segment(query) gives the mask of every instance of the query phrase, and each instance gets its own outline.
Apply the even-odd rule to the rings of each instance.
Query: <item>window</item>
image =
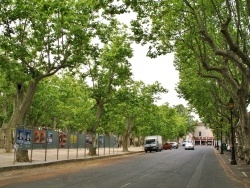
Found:
[[[201,136],[201,131],[199,131],[199,136]]]

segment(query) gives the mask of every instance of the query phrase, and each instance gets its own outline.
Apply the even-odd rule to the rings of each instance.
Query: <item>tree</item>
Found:
[[[41,1],[14,0],[1,2],[0,15],[1,19],[0,24],[2,31],[0,35],[0,50],[1,68],[11,79],[7,81],[16,86],[16,93],[14,101],[13,110],[12,114],[8,122],[1,127],[1,132],[4,132],[6,136],[6,151],[10,152],[12,148],[12,143],[10,129],[22,125],[25,117],[31,105],[38,83],[45,78],[57,73],[58,71],[66,68],[73,69],[84,63],[93,49],[91,42],[98,34],[97,29],[99,25],[106,26],[100,22],[100,17],[104,17],[115,13],[110,11],[116,7],[102,1],[94,1],[96,0],[86,1],[57,0]],[[123,10],[118,7],[116,13]]]
[[[156,95],[163,92],[168,91],[165,89],[157,82],[151,85],[146,85],[142,82],[137,82],[131,81],[130,84],[125,85],[120,88],[115,94],[112,101],[110,104],[109,108],[112,113],[110,113],[110,117],[111,115],[115,120],[120,119],[119,128],[123,136],[123,140],[122,144],[123,148],[123,151],[128,151],[128,141],[131,135],[133,130],[137,129],[142,131],[146,127],[150,127],[155,125],[154,117],[157,113],[157,109],[154,104],[154,102],[156,99]]]
[[[0,128],[5,125],[11,115],[11,110],[12,110],[10,102],[11,102],[15,92],[15,88],[13,84],[9,84],[7,80],[8,80],[8,76],[0,67],[0,84],[1,82],[0,89],[0,109],[1,107],[0,116]],[[4,136],[4,134],[0,132],[0,140],[3,140]],[[4,145],[0,146],[3,147],[3,146]]]
[[[87,80],[89,84],[89,89],[91,93],[91,98],[96,101],[94,107],[95,115],[95,119],[91,126],[88,128],[88,132],[92,134],[92,139],[95,140],[96,131],[99,128],[104,111],[105,105],[110,102],[113,94],[117,89],[123,85],[125,85],[130,78],[131,74],[130,64],[128,59],[132,57],[132,49],[130,46],[131,42],[127,34],[126,28],[122,26],[114,19],[111,19],[109,27],[99,28],[100,33],[98,42],[95,45],[95,50],[85,67],[86,72],[81,73],[81,77]],[[89,155],[96,155],[96,149],[93,144],[89,151]]]
[[[193,127],[194,123],[190,117],[189,111],[182,105],[178,105],[174,107],[169,107],[169,104],[165,104],[158,107],[159,118],[159,122],[161,126],[161,134],[164,138],[166,140],[174,140],[178,141],[181,137],[185,136],[188,132],[193,132]]]
[[[228,95],[226,101],[231,97],[235,100],[239,109],[239,115],[241,124],[239,128],[243,134],[244,146],[244,158],[248,163],[250,160],[250,141],[249,137],[250,125],[248,115],[246,108],[249,103],[249,65],[250,61],[249,54],[249,23],[250,7],[248,1],[201,1],[190,2],[185,0],[181,1],[169,0],[171,1],[150,1],[146,2],[134,1],[126,1],[126,4],[139,14],[136,20],[132,22],[137,41],[145,43],[150,42],[151,44],[148,54],[152,57],[173,51],[178,52],[186,50],[190,56],[186,56],[186,60],[191,58],[199,69],[199,73],[202,77],[211,78],[221,86]],[[187,60],[180,63],[185,64]]]
[[[40,127],[54,129],[60,129],[66,131],[77,132],[86,131],[88,127],[88,122],[92,121],[93,117],[92,112],[92,108],[94,101],[90,99],[88,88],[86,84],[80,80],[75,78],[68,73],[59,77],[55,76],[45,79],[40,82],[31,107],[27,115],[27,125],[32,125],[32,127]]]

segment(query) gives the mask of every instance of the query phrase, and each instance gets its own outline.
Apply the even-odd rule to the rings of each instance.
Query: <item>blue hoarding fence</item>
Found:
[[[30,129],[21,127],[16,129],[15,142],[14,146],[15,150],[31,150],[31,162],[32,160],[33,150],[44,149],[45,153],[45,162],[47,157],[47,151],[50,149],[57,149],[57,161],[59,158],[59,149],[68,149],[68,159],[69,157],[69,153],[71,149],[76,149],[76,158],[78,158],[78,150],[83,148],[84,152],[84,156],[86,156],[86,150],[89,149],[92,144],[98,149],[98,156],[99,154],[99,148],[103,148],[104,156],[106,148],[109,148],[109,155],[112,147],[114,152],[114,148],[118,148],[118,139],[116,135],[108,135],[110,136],[102,135],[95,135],[95,140],[93,140],[93,136],[91,134],[69,133],[62,132],[60,131],[50,130]]]

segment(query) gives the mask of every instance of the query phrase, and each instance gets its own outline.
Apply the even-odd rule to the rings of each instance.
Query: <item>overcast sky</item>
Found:
[[[173,65],[174,54],[170,54],[153,59],[146,57],[147,49],[147,47],[143,47],[140,45],[133,45],[134,50],[134,56],[131,60],[133,75],[134,80],[138,81],[140,80],[147,84],[152,84],[156,81],[157,81],[162,84],[162,86],[168,90],[168,93],[161,95],[162,99],[156,103],[160,105],[161,105],[167,102],[168,102],[170,106],[181,104],[182,104],[187,107],[187,102],[183,99],[179,99],[175,90],[175,88],[179,80],[179,74],[178,72]]]
[[[157,105],[161,105],[168,102],[170,106],[181,104],[187,107],[187,102],[183,99],[179,99],[175,90],[176,85],[179,80],[179,76],[178,72],[173,65],[174,54],[170,54],[153,59],[146,57],[147,47],[137,44],[133,44],[132,46],[134,50],[134,56],[131,60],[133,74],[134,80],[138,81],[140,80],[147,84],[152,84],[156,81],[162,84],[162,86],[168,90],[168,93],[161,95],[161,100],[157,102]],[[135,18],[136,14],[132,13],[124,14],[117,16],[120,21],[130,26],[130,21]]]

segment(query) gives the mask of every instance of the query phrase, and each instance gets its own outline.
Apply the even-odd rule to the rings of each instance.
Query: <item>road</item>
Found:
[[[34,169],[28,169],[0,174],[0,187],[17,188],[44,188],[56,187],[87,188],[153,188],[157,187],[162,188],[217,188],[225,187],[230,188],[241,188],[243,186],[233,179],[227,176],[223,170],[214,152],[214,148],[211,146],[196,146],[194,150],[185,150],[181,145],[178,149],[166,150],[159,152],[143,153],[113,158],[103,159],[87,162],[79,162],[63,165],[56,165]]]

